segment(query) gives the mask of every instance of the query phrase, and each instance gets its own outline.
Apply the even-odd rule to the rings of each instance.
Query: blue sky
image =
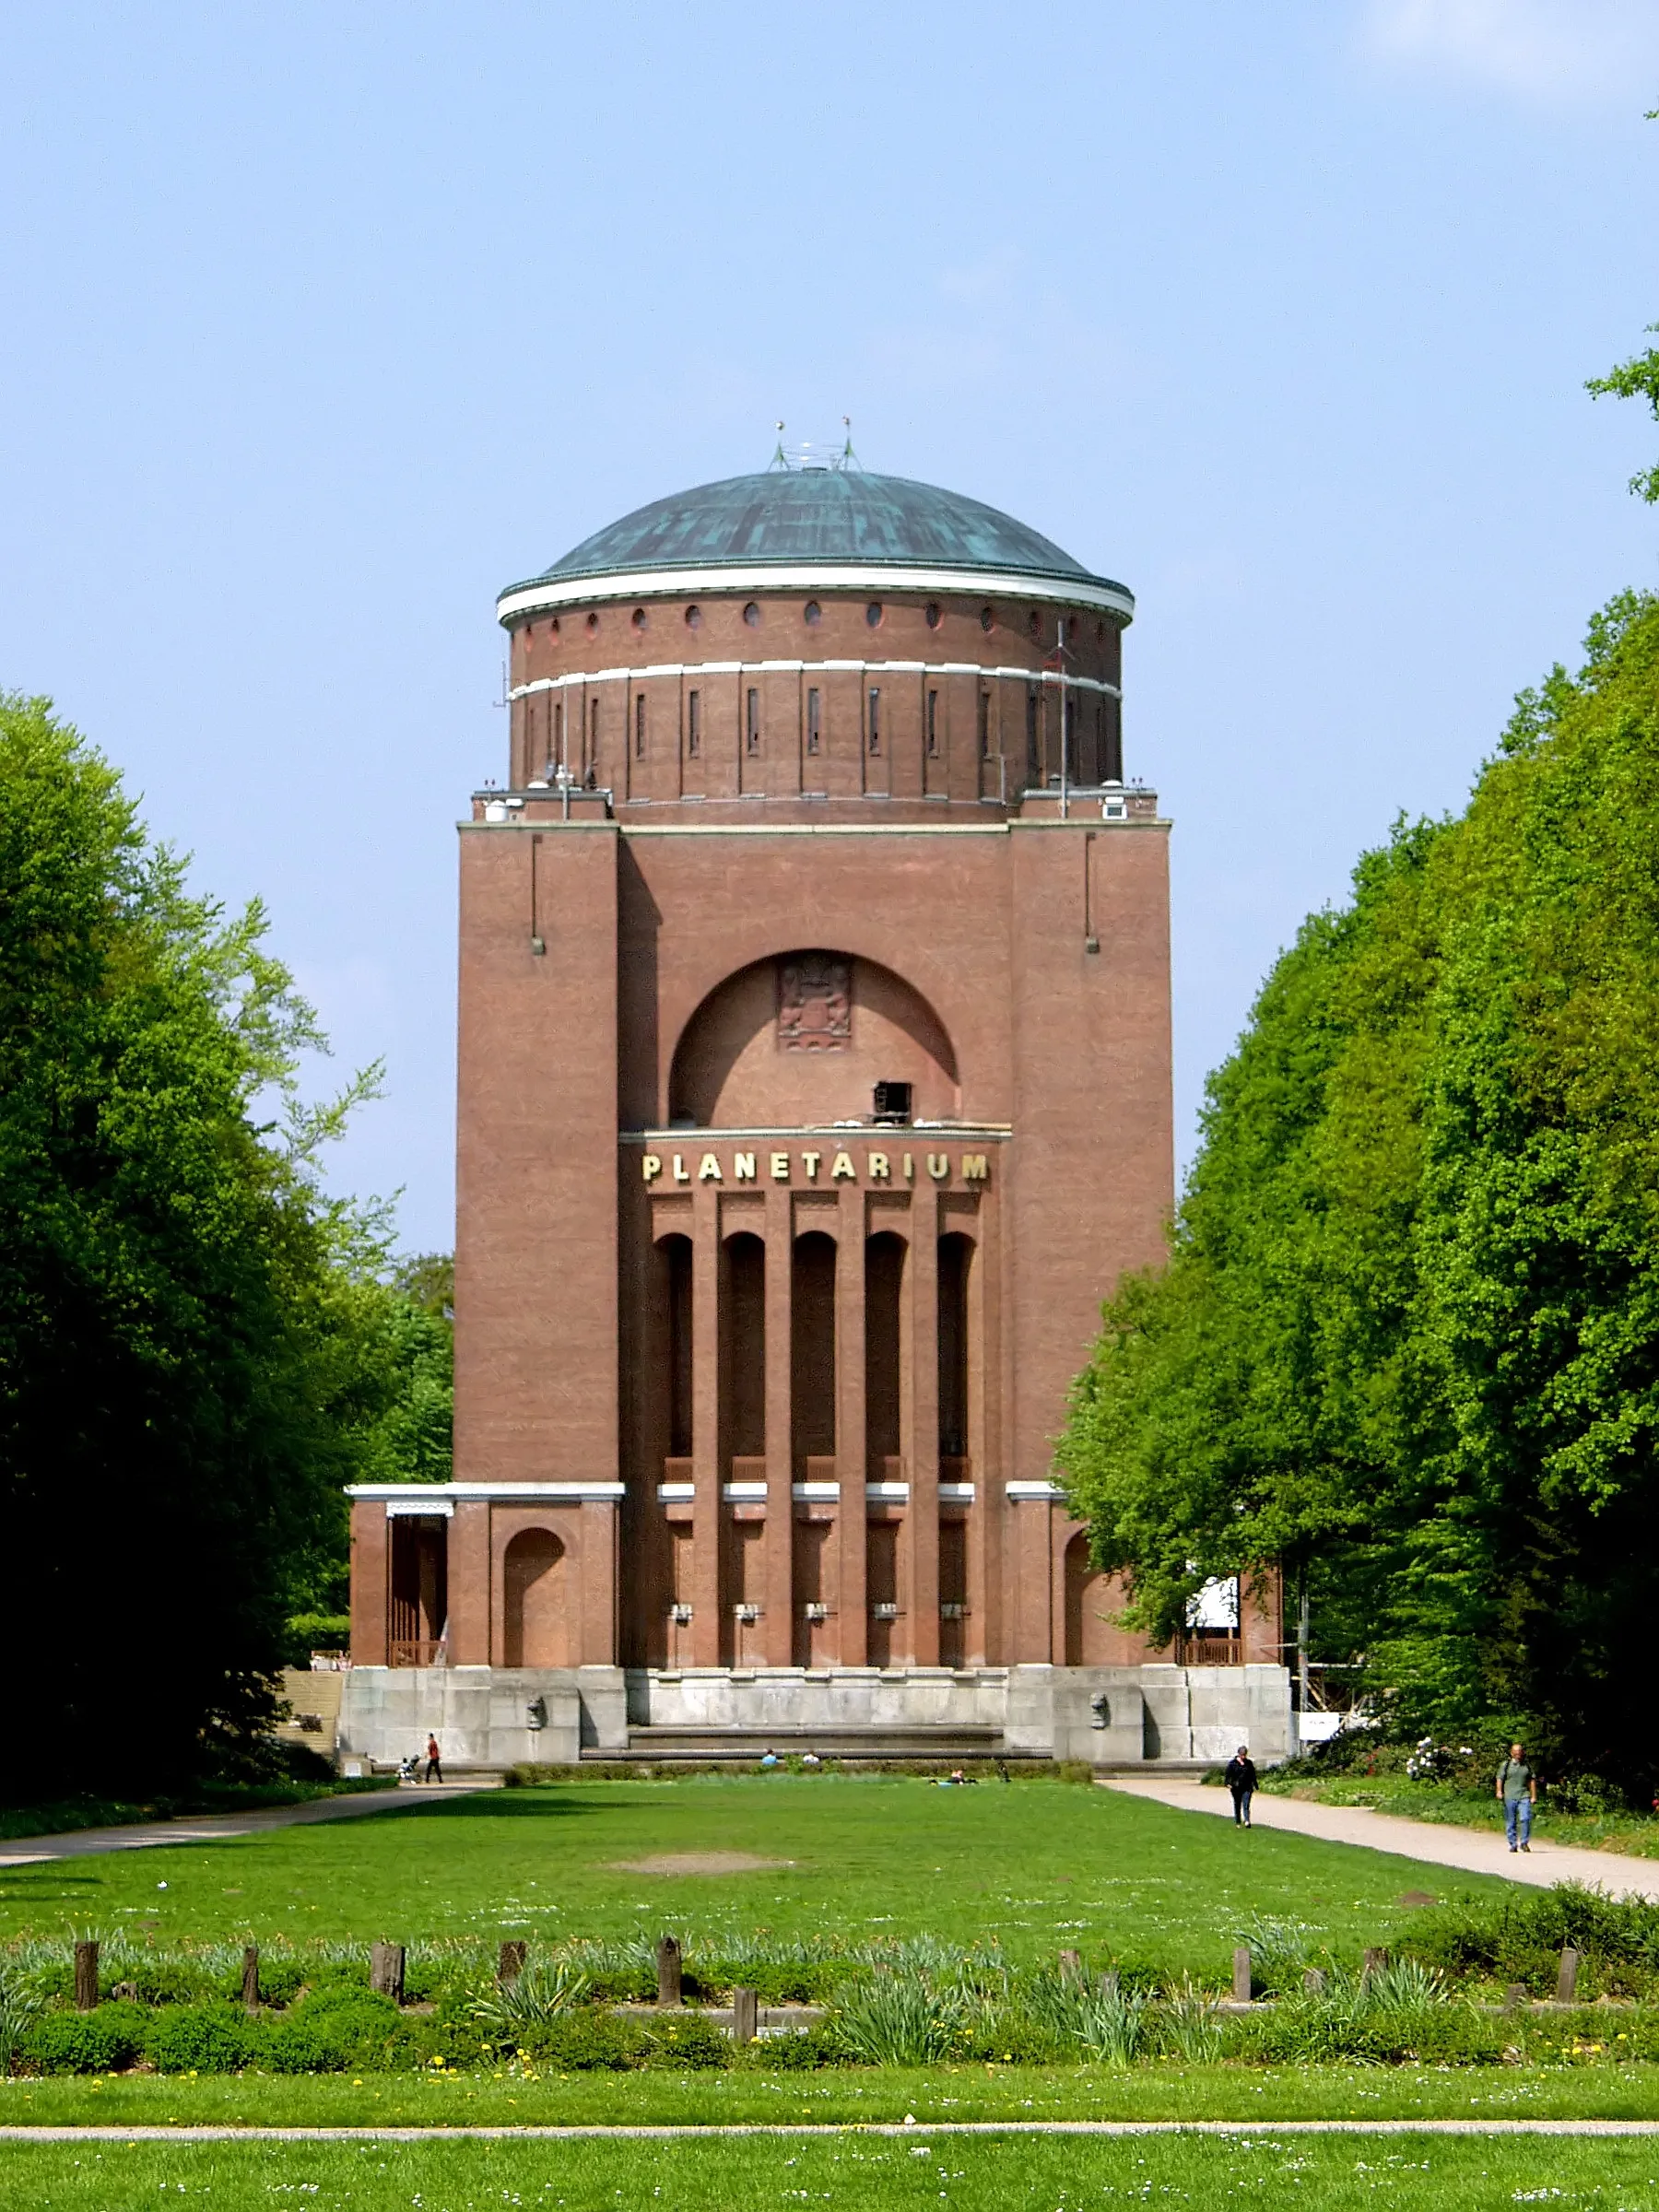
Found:
[[[154,830],[194,853],[196,883],[235,902],[257,891],[346,1067],[384,1054],[389,1083],[335,1162],[343,1188],[402,1190],[406,1245],[451,1242],[454,819],[505,756],[493,594],[623,511],[676,488],[765,464],[776,417],[805,436],[851,417],[865,465],[950,485],[1010,509],[1138,594],[1127,650],[1126,759],[1174,816],[1178,1122],[1188,1151],[1205,1071],[1229,1050],[1272,956],[1397,815],[1456,806],[1520,688],[1576,650],[1587,613],[1625,583],[1658,584],[1659,521],[1623,488],[1659,446],[1644,410],[1584,396],[1583,380],[1637,348],[1659,309],[1659,0],[1092,0],[1089,6],[778,8],[475,5],[23,6],[1,9],[0,686],[49,693],[126,771]]]

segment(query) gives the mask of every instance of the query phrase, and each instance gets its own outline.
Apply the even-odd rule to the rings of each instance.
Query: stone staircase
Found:
[[[627,1752],[584,1749],[582,1757],[594,1760],[632,1759],[655,1762],[728,1760],[757,1763],[769,1748],[782,1757],[810,1752],[835,1760],[924,1759],[953,1762],[993,1758],[1024,1761],[1048,1754],[1007,1750],[1000,1730],[992,1726],[830,1726],[815,1729],[775,1729],[767,1734],[747,1727],[629,1725]]]

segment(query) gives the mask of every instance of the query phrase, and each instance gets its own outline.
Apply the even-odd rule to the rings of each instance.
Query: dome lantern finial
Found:
[[[792,466],[782,442],[782,434],[786,426],[782,419],[778,419],[775,424],[777,440],[773,454],[769,464],[769,470],[787,470]]]

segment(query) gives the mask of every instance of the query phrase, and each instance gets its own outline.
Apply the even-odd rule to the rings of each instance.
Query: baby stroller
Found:
[[[418,1780],[419,1754],[406,1757],[399,1765],[397,1778],[400,1783],[413,1783]]]

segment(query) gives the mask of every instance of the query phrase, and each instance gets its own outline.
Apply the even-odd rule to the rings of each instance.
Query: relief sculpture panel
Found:
[[[852,1037],[852,981],[850,961],[829,954],[800,954],[779,963],[778,1042],[783,1051],[836,1052],[849,1050]]]

